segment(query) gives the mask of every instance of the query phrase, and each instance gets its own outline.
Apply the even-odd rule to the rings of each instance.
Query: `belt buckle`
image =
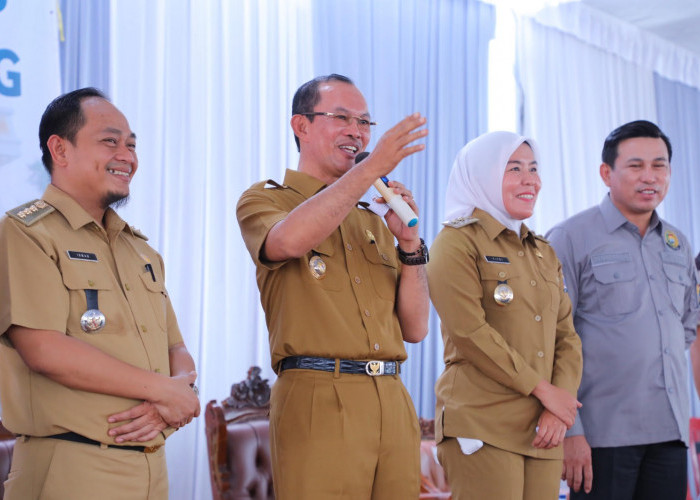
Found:
[[[148,454],[153,453],[154,453],[160,449],[162,445],[155,445],[151,446],[145,446],[143,452]]]
[[[370,361],[365,364],[365,371],[367,375],[372,376],[379,376],[385,373],[385,361]]]

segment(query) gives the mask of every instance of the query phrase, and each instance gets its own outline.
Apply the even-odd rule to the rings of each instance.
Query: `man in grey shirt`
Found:
[[[679,230],[658,217],[655,209],[664,198],[670,185],[671,142],[654,123],[636,120],[609,133],[603,148],[600,175],[610,190],[599,205],[579,213],[551,229],[547,236],[562,262],[565,281],[572,302],[575,327],[582,339],[584,370],[578,398],[583,404],[576,422],[567,433],[564,445],[564,477],[572,488],[571,499],[685,499],[689,412],[685,350],[695,337],[698,306],[694,260],[689,243]]]

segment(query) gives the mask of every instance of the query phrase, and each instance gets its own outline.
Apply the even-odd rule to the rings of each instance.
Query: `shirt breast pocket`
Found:
[[[64,285],[69,292],[69,314],[67,320],[66,333],[79,337],[88,334],[81,329],[81,317],[88,309],[86,290],[95,290],[97,299],[97,307],[105,317],[105,323],[102,329],[89,333],[90,335],[116,333],[121,332],[123,323],[119,298],[117,294],[116,286],[110,276],[109,272],[101,267],[102,263],[92,262],[82,262],[78,264],[71,263],[63,265],[61,271]]]
[[[378,296],[386,300],[395,300],[397,288],[398,271],[398,267],[396,251],[394,247],[382,248],[376,243],[370,243],[368,242],[363,244],[362,248],[365,258],[369,263],[371,280],[374,288]]]
[[[148,300],[155,316],[158,324],[164,332],[167,328],[167,294],[163,282],[159,280],[156,282],[150,272],[140,273],[140,277],[143,284],[147,291]]]
[[[595,255],[591,257],[592,270],[594,277],[599,310],[607,316],[614,316],[624,314],[628,314],[637,310],[641,307],[640,297],[635,289],[636,277],[635,267],[629,254],[621,253],[622,254]]]
[[[496,311],[501,313],[518,309],[522,306],[524,297],[523,293],[527,293],[519,274],[516,269],[510,265],[487,263],[480,263],[478,267],[481,283],[483,295],[482,302],[482,306],[485,310]],[[496,288],[501,284],[506,286],[513,295],[509,302],[496,302],[495,296]]]
[[[561,299],[561,294],[562,286],[560,277],[556,269],[542,268],[540,270],[541,277],[542,275],[549,291],[550,297],[550,309],[554,312],[558,311]]]
[[[686,291],[691,285],[691,279],[688,275],[686,267],[684,263],[662,254],[662,262],[667,284],[668,292],[674,309],[679,316],[682,316],[685,308],[685,295]]]
[[[332,236],[312,249],[312,251],[303,258],[298,260],[299,272],[306,277],[308,283],[314,287],[319,287],[324,290],[337,292],[342,290],[348,286],[348,275],[342,256],[334,256],[336,243],[335,244]]]

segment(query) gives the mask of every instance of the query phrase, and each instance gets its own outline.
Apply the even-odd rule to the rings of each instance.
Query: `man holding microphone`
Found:
[[[335,74],[314,79],[299,87],[293,99],[291,124],[300,154],[298,171],[287,170],[283,184],[265,180],[252,186],[240,198],[236,211],[242,234],[257,269],[257,280],[269,332],[272,366],[279,375],[271,395],[271,447],[276,498],[417,498],[419,490],[419,430],[415,410],[399,376],[401,362],[407,358],[403,342],[419,342],[426,336],[429,307],[428,290],[424,268],[428,255],[415,224],[409,228],[392,209],[385,215],[386,223],[359,201],[377,179],[390,173],[402,159],[425,148],[413,142],[427,135],[426,119],[414,112],[383,135],[372,154],[355,166],[356,157],[369,144],[371,120],[364,97],[347,77]],[[417,211],[411,192],[399,183],[391,182],[391,189]]]

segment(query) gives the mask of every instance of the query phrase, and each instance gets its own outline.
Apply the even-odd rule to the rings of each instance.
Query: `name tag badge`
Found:
[[[485,260],[490,263],[509,264],[511,263],[507,257],[497,256],[493,256],[485,255]]]
[[[98,262],[96,254],[87,252],[76,251],[72,251],[68,250],[67,253],[68,257],[72,260],[80,260],[85,261]]]

